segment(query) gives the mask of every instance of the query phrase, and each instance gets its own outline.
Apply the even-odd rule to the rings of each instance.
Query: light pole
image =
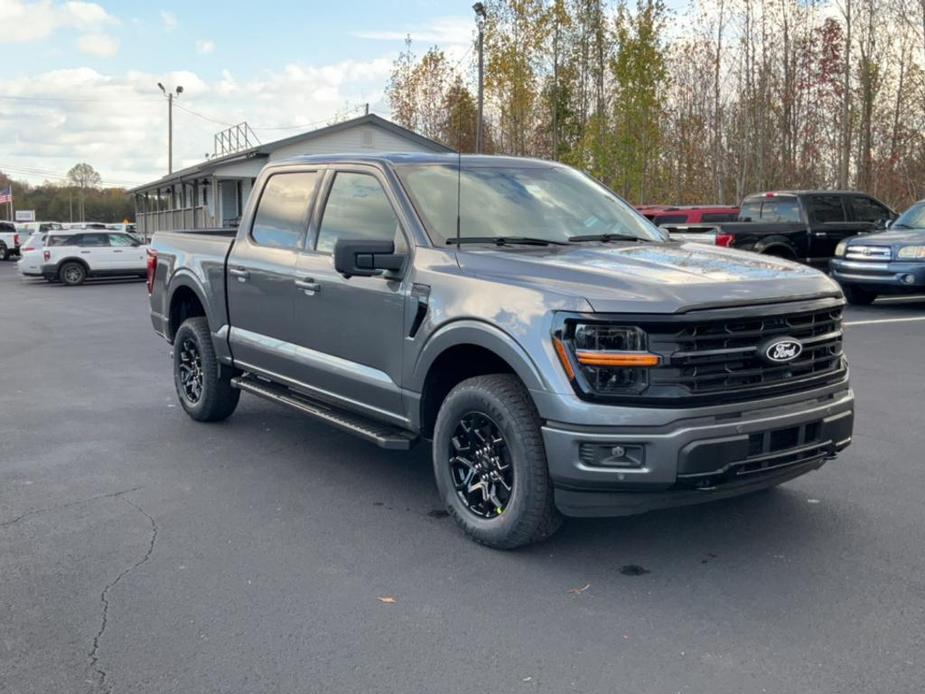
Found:
[[[182,86],[177,86],[175,92],[167,90],[160,81],[156,84],[167,98],[168,102],[168,174],[172,174],[172,143],[173,139],[172,116],[172,108],[174,96],[178,97],[184,91]]]
[[[481,153],[483,144],[483,100],[484,96],[483,91],[483,51],[484,23],[487,18],[486,10],[482,2],[476,2],[473,6],[476,17],[478,32],[478,84],[477,107],[476,149],[476,153]]]

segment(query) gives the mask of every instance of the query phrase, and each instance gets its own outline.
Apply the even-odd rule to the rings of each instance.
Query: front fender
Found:
[[[462,319],[446,324],[433,333],[419,352],[407,382],[407,389],[419,393],[423,390],[424,382],[433,363],[447,349],[461,345],[474,345],[490,350],[508,363],[529,390],[544,390],[549,389],[547,381],[527,352],[512,336],[492,325],[482,321],[470,319]]]

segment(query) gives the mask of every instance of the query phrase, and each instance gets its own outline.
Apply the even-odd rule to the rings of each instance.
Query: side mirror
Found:
[[[884,229],[888,229],[893,223],[894,220],[889,218],[884,220],[882,225]]]
[[[395,254],[393,241],[372,240],[338,239],[334,247],[334,264],[336,271],[348,278],[352,276],[376,276],[384,271],[393,272],[400,271],[404,264],[404,256]]]

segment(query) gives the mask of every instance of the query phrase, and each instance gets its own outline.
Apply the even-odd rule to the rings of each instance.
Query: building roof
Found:
[[[222,156],[206,160],[200,163],[174,172],[154,181],[132,188],[129,192],[137,192],[167,185],[199,176],[207,175],[216,168],[226,164],[256,158],[267,157],[276,150],[294,144],[305,142],[361,125],[375,125],[422,146],[430,151],[444,153],[453,152],[452,148],[374,114],[368,114],[318,129]]]

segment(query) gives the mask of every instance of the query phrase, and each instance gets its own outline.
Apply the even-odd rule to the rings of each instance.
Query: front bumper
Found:
[[[918,261],[862,261],[834,259],[830,263],[831,277],[841,284],[857,285],[887,293],[918,292],[925,290],[925,263]]]
[[[845,382],[838,388],[807,394],[799,401],[747,408],[736,413],[705,416],[695,410],[674,422],[653,426],[590,427],[548,422],[542,429],[557,506],[567,516],[603,516],[630,515],[660,508],[685,505],[734,496],[781,483],[821,466],[849,444],[853,433],[854,395]],[[594,452],[621,448],[627,452],[619,467],[600,463]]]

